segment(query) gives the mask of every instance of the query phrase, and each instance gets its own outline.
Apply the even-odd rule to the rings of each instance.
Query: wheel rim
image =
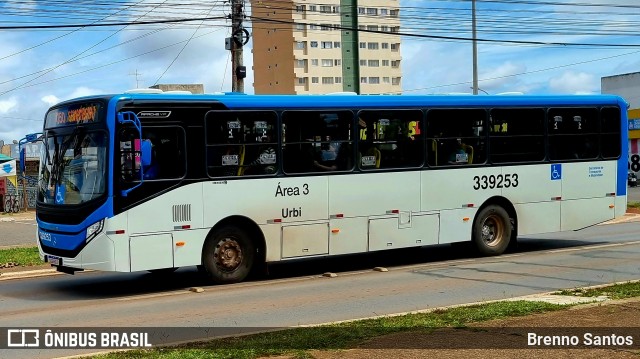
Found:
[[[498,245],[502,241],[504,237],[505,225],[499,216],[495,215],[490,215],[483,221],[482,228],[482,239],[485,244],[492,247]]]
[[[242,247],[236,239],[232,238],[223,238],[218,244],[214,253],[215,262],[217,267],[226,272],[233,272],[240,266],[243,260],[243,256]]]

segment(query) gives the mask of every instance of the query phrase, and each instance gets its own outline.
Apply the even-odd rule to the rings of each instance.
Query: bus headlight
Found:
[[[102,231],[104,224],[104,219],[101,220],[91,225],[87,228],[86,235],[86,243],[87,243],[94,238]]]

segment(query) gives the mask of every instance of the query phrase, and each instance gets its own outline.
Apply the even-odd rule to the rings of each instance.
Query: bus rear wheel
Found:
[[[253,243],[245,231],[239,228],[232,226],[226,226],[212,233],[206,240],[203,248],[202,261],[206,274],[213,282],[221,284],[236,283],[245,279],[251,271],[253,265],[255,254],[255,248]]]
[[[510,241],[512,229],[511,222],[508,213],[501,207],[497,205],[490,205],[478,211],[472,230],[472,239],[477,249],[482,255],[491,256],[502,254],[508,246]]]

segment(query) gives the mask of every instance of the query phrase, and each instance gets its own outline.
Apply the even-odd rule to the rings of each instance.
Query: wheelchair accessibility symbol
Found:
[[[562,169],[561,164],[552,164],[551,167],[551,180],[561,180],[562,176]]]
[[[65,198],[66,189],[64,185],[58,185],[56,188],[55,203],[58,204],[64,204]]]

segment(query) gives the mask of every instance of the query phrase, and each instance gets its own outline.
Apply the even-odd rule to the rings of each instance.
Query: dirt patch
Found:
[[[459,329],[449,328],[439,329],[432,332],[421,331],[401,333],[374,338],[353,349],[343,350],[316,350],[308,352],[312,357],[318,359],[371,359],[396,358],[401,359],[462,358],[466,359],[483,358],[509,359],[522,357],[531,358],[639,358],[640,350],[636,349],[640,347],[640,298],[637,299],[579,306],[572,309],[472,324],[468,327]],[[526,333],[530,332],[554,335],[564,334],[563,329],[582,338],[590,330],[594,332],[601,329],[606,333],[625,335],[633,332],[633,348],[617,347],[613,349],[568,349],[564,348],[554,349],[527,349]],[[447,349],[453,347],[482,347],[499,348],[512,347],[518,349]],[[422,346],[441,349],[417,349]],[[278,358],[295,358],[286,356]],[[557,334],[552,333],[557,330]]]

